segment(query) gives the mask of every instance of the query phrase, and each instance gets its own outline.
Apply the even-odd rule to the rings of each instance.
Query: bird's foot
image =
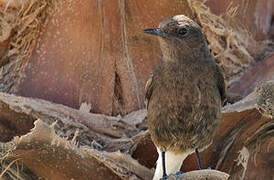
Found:
[[[171,174],[167,176],[161,178],[160,180],[166,180],[170,178],[171,177],[173,177],[173,179],[176,178],[174,179],[179,179],[179,176],[184,173],[183,171],[179,171],[174,174]]]
[[[162,177],[160,180],[167,180],[171,177],[175,177],[173,176],[177,177],[178,175],[175,176],[174,174],[170,174],[170,175]]]
[[[175,175],[177,176],[183,174],[185,172],[181,171],[179,171],[174,174]]]

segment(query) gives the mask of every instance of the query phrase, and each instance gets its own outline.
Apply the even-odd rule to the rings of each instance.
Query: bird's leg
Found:
[[[197,147],[195,150],[195,151],[198,163],[199,169],[202,170],[201,162],[199,152]]]
[[[181,170],[180,169],[184,160],[189,154],[193,153],[193,150],[189,151],[186,151],[182,153],[175,152],[169,151],[162,152],[158,147],[157,150],[157,151],[159,155],[157,162],[157,163],[153,180],[160,180],[158,179],[164,180],[168,179],[169,175],[174,176],[178,176],[183,173],[179,171]]]
[[[162,165],[163,173],[163,177],[164,179],[167,175],[166,173],[165,160],[165,153],[163,150],[162,155]]]

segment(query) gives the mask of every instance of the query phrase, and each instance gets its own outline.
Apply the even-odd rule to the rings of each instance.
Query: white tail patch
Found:
[[[167,175],[178,172],[180,169],[182,165],[184,160],[188,155],[193,153],[195,151],[193,150],[187,150],[187,151],[180,153],[175,153],[170,151],[166,151],[165,154],[165,163],[166,171]],[[162,152],[157,147],[157,151],[159,155],[158,158],[156,168],[154,175],[153,180],[157,180],[161,179],[163,175],[162,162]]]

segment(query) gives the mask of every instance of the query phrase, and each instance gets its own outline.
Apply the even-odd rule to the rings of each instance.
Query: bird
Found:
[[[159,24],[158,28],[144,29],[143,32],[157,36],[159,41],[162,56],[159,62],[155,66],[147,81],[145,88],[145,101],[147,112],[147,125],[153,142],[156,147],[159,156],[157,162],[153,180],[164,179],[169,175],[180,172],[180,169],[185,158],[194,152],[196,152],[199,168],[202,169],[199,154],[199,152],[211,145],[213,137],[219,124],[221,117],[221,109],[226,97],[226,86],[222,68],[218,66],[210,52],[207,39],[199,25],[185,15],[175,15],[167,18]]]

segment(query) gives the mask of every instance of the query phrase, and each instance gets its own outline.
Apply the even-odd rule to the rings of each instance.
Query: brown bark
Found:
[[[11,135],[22,135],[32,127],[32,123],[37,119],[40,119],[49,124],[51,124],[57,121],[57,126],[59,130],[59,135],[67,137],[72,137],[75,130],[78,129],[79,137],[84,141],[89,142],[96,141],[101,142],[104,144],[113,139],[118,138],[126,137],[130,137],[134,135],[138,132],[135,127],[127,123],[120,118],[112,117],[104,115],[94,114],[73,109],[62,105],[54,104],[50,103],[50,102],[38,99],[31,99],[0,93],[0,99],[1,109],[0,118],[3,125],[9,124],[5,130],[7,130],[8,127],[11,132],[19,132]],[[10,140],[3,137],[1,137],[1,141],[5,141]],[[21,134],[20,130],[25,130]],[[29,129],[24,129],[23,126],[27,128]],[[20,121],[17,121],[19,117]],[[3,131],[1,134],[5,134]],[[13,136],[9,136],[10,139]]]
[[[1,105],[1,114],[6,114],[5,118],[1,117],[1,124],[10,123],[10,124],[17,123],[18,118],[25,117],[20,121],[21,129],[26,123],[33,122],[33,119],[39,119],[34,122],[35,127],[28,133],[20,137],[16,137],[11,141],[1,145],[1,151],[3,155],[2,171],[13,172],[17,172],[16,166],[11,166],[15,161],[20,162],[38,177],[53,179],[86,179],[128,179],[132,178],[143,179],[152,179],[153,171],[140,164],[129,155],[135,151],[137,145],[143,144],[143,139],[149,137],[147,132],[141,132],[137,135],[132,137],[132,132],[137,133],[139,130],[129,126],[127,123],[123,122],[125,119],[118,120],[113,117],[102,115],[96,115],[71,109],[62,105],[56,105],[42,100],[25,98],[1,93],[0,99]],[[199,172],[182,175],[188,179],[196,179],[197,174],[204,178],[209,176],[214,179],[215,176],[227,177],[227,175],[217,172]],[[126,119],[132,121],[136,118],[144,118],[142,111],[132,116],[127,116]],[[18,177],[28,176],[22,171],[19,172]],[[154,146],[145,146],[148,153],[149,147],[154,149]],[[8,162],[13,163],[8,168]],[[87,121],[91,123],[84,123]],[[109,121],[103,121],[104,119]]]
[[[214,170],[200,170],[198,171],[194,171],[180,175],[179,178],[179,179],[184,180],[227,180],[229,177],[229,175],[225,173]],[[175,177],[171,177],[167,179],[176,179]]]
[[[0,63],[1,67],[4,63],[5,65],[5,61],[6,59],[4,57],[8,50],[8,47],[11,39],[12,33],[12,28],[9,24],[4,18],[0,17],[0,29],[1,27],[0,34],[0,61],[1,59]]]
[[[197,0],[172,1],[168,0],[149,1],[141,0],[95,1],[91,0],[75,1],[62,0],[58,1],[46,0],[14,1],[0,0],[0,90],[7,93],[0,93],[0,178],[35,179],[41,178],[54,179],[151,179],[157,154],[146,127],[146,112],[143,108],[144,90],[145,83],[153,66],[157,63],[161,55],[157,40],[144,35],[141,29],[155,27],[168,16],[183,13],[198,22],[207,36],[211,50],[216,60],[224,69],[229,88],[229,98],[227,104],[223,109],[223,118],[213,144],[201,154],[203,168],[210,167],[229,174],[231,179],[273,179],[274,140],[272,106],[266,106],[260,102],[269,104],[270,100],[261,100],[255,90],[262,81],[273,80],[273,17],[273,2],[269,0],[245,1],[233,0],[230,6],[227,1],[208,0],[206,3],[215,14],[211,13],[208,7]],[[219,175],[227,178],[226,174],[206,170],[186,173],[180,178],[184,179],[189,175],[194,179],[200,174],[204,179],[207,173],[214,173],[210,178]],[[185,161],[182,168],[184,172],[198,169],[195,156],[191,155]],[[36,98],[42,99],[23,98],[18,95]],[[257,42],[266,38],[268,42]]]
[[[186,5],[186,3],[172,2],[164,0],[156,4],[145,4],[156,9],[155,13],[150,9],[142,7],[145,1],[95,1],[85,0],[80,3],[77,1],[60,1],[58,2],[44,1],[40,4],[43,8],[40,13],[47,17],[47,24],[41,28],[37,26],[39,33],[38,38],[32,38],[36,45],[29,48],[31,54],[20,73],[25,75],[18,78],[16,85],[8,92],[14,92],[20,95],[43,98],[57,103],[61,103],[78,109],[82,103],[86,103],[91,104],[91,111],[107,114],[125,114],[133,110],[139,109],[143,107],[144,88],[143,88],[150,70],[157,60],[152,57],[159,56],[159,48],[152,50],[152,47],[158,47],[157,41],[149,39],[142,34],[142,28],[155,26],[162,18],[174,13],[178,14]],[[24,6],[39,9],[36,4],[31,3]],[[163,13],[159,18],[157,12],[161,8]],[[170,6],[169,10],[164,10],[167,5]],[[145,15],[141,18],[139,14]],[[55,10],[52,6],[56,6]],[[39,19],[43,23],[43,19]],[[190,10],[184,12],[190,12]]]
[[[78,148],[75,140],[68,141],[56,135],[54,131],[54,126],[49,126],[40,120],[35,121],[35,128],[29,133],[19,138],[15,138],[12,142],[4,145],[13,150],[10,154],[6,155],[5,160],[16,160],[20,161],[34,173],[39,177],[51,179],[129,179],[138,175],[143,179],[148,179],[152,174],[152,172],[146,168],[141,166],[134,160],[125,154],[117,153],[100,152],[94,149]],[[133,166],[136,168],[134,172],[129,167]],[[139,171],[143,172],[141,175]]]
[[[217,14],[218,15],[226,14],[230,8],[232,11],[234,8],[234,14],[236,21],[240,22],[242,27],[245,27],[248,31],[250,33],[258,40],[263,40],[271,37],[270,36],[272,32],[273,34],[273,28],[270,26],[273,26],[273,22],[271,22],[266,19],[273,19],[274,11],[273,6],[274,8],[274,1],[272,0],[262,0],[246,1],[238,0],[226,1],[212,0],[208,0],[205,4],[209,6],[213,13]],[[229,13],[227,18],[231,18],[229,16],[234,15]]]
[[[127,179],[132,176],[144,179],[151,177],[153,173],[145,167],[152,168],[157,157],[156,151],[147,132],[143,132],[134,126],[130,126],[124,121],[136,122],[140,123],[140,119],[144,120],[144,110],[133,113],[122,119],[118,120],[111,116],[97,115],[71,109],[62,105],[57,105],[41,100],[24,98],[2,93],[0,97],[1,105],[1,114],[6,114],[5,119],[1,118],[3,124],[6,122],[14,123],[19,117],[24,117],[25,121],[21,121],[21,125],[28,122],[33,119],[40,119],[35,122],[36,126],[31,132],[19,139],[15,138],[12,142],[2,145],[2,152],[9,152],[5,157],[6,160],[12,160],[17,157],[38,176],[45,177],[56,177],[47,174],[45,169],[41,172],[38,162],[45,163],[49,163],[47,167],[57,167],[55,175],[62,179],[79,177],[82,172],[85,168],[85,164],[95,160],[87,160],[75,174],[68,173],[71,169],[65,165],[69,164],[73,169],[72,165],[85,155],[78,155],[78,152],[72,152],[62,149],[66,148],[82,152],[89,153],[101,163],[87,166],[100,167],[102,162],[104,167],[110,169],[112,173],[117,175],[123,179]],[[225,106],[223,110],[223,118],[220,126],[213,143],[208,149],[201,153],[203,167],[211,167],[229,173],[232,179],[237,179],[238,177],[253,178],[260,174],[261,179],[269,179],[273,178],[273,168],[271,164],[273,156],[274,147],[272,143],[274,135],[272,130],[273,120],[268,116],[263,116],[256,107],[256,96],[255,91],[253,94],[234,104]],[[182,170],[185,172],[197,169],[196,160],[193,155],[185,160]],[[104,170],[91,174],[102,177],[100,173]],[[66,161],[60,161],[67,156],[73,156]],[[67,137],[72,141],[68,141],[58,136]],[[104,119],[108,120],[103,123],[96,123]],[[133,160],[132,157],[139,161],[142,165]],[[33,164],[33,158],[39,161]],[[45,152],[45,155],[41,155],[40,152]],[[53,161],[47,162],[49,159],[54,159]],[[131,136],[138,132],[137,136]],[[10,151],[4,151],[6,147]],[[75,144],[80,145],[79,149]],[[119,154],[117,151],[124,152]],[[27,156],[28,152],[32,154]],[[48,171],[53,171],[49,168]]]
[[[224,68],[229,84],[240,78],[248,67],[254,63],[258,55],[264,54],[266,45],[259,45],[253,38],[243,31],[233,29],[231,24],[213,14],[199,1],[195,0],[175,1],[161,0],[156,3],[148,1],[139,0],[127,1],[123,0],[115,1],[95,1],[85,0],[80,3],[76,1],[56,1],[46,0],[40,1],[32,0],[18,6],[19,1],[9,4],[3,4],[7,1],[2,2],[1,11],[14,9],[3,14],[15,15],[15,20],[9,23],[15,28],[9,47],[11,53],[8,57],[10,63],[4,65],[1,80],[3,84],[2,91],[30,97],[36,97],[63,104],[78,109],[83,102],[89,104],[91,112],[113,115],[124,115],[130,112],[144,107],[144,87],[149,74],[161,55],[157,40],[150,38],[142,33],[142,29],[157,26],[162,20],[168,16],[182,13],[196,20],[202,27],[210,43],[210,47],[218,63]]]
[[[258,62],[255,66],[251,68],[241,77],[239,81],[236,82],[231,84],[229,88],[229,91],[233,93],[240,94],[243,96],[247,96],[249,94],[253,91],[254,91],[255,87],[260,84],[260,82],[271,80],[273,80],[274,74],[274,54],[270,56],[265,58],[263,61]]]

